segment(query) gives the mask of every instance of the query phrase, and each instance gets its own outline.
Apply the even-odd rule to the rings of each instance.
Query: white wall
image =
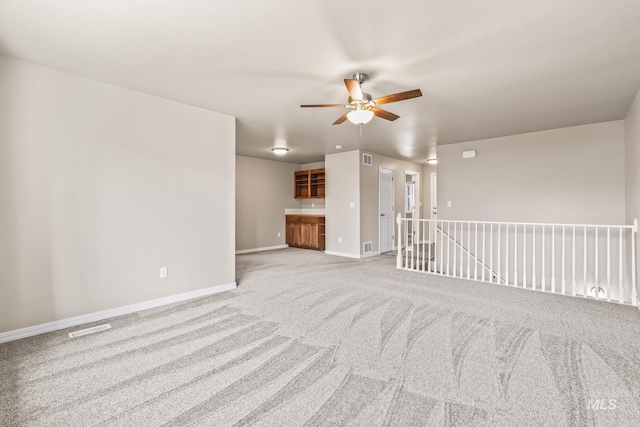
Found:
[[[438,214],[440,219],[490,220],[499,221],[609,224],[625,224],[625,130],[623,121],[614,121],[448,145],[438,146]],[[477,158],[462,159],[461,151],[477,149]],[[452,201],[452,208],[447,208],[447,201]]]
[[[632,224],[634,219],[640,220],[640,174],[639,170],[640,164],[640,90],[636,96],[634,101],[626,116],[625,123],[625,176],[626,224]],[[636,266],[640,266],[640,239],[637,239],[636,252]]]
[[[0,257],[0,332],[7,331],[176,294],[235,282],[234,246],[235,120],[231,117],[0,56]],[[169,267],[169,279],[159,279],[159,267]]]
[[[285,208],[300,208],[300,204],[294,197],[294,172],[300,169],[299,165],[290,163],[236,156],[236,251],[273,247],[285,244]]]
[[[349,256],[360,256],[360,203],[359,150],[347,152],[325,155],[326,191],[327,196],[325,220],[326,224],[326,252],[345,254]]]

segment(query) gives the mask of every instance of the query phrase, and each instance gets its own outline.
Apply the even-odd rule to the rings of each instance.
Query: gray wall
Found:
[[[634,219],[640,220],[640,174],[638,170],[640,166],[640,90],[627,114],[625,121],[625,134],[626,138],[625,147],[625,169],[626,175],[625,179],[626,189],[625,195],[626,205],[626,220],[627,224],[632,224]],[[636,252],[636,266],[640,268],[640,239],[637,239]]]
[[[496,221],[619,224],[625,224],[625,130],[623,121],[608,122],[442,146],[438,146],[438,214],[440,219],[491,220]],[[462,150],[477,150],[477,158],[465,159],[461,157]],[[447,201],[452,201],[452,208],[447,207]]]
[[[0,56],[0,257],[0,332],[7,331],[181,293],[235,282],[234,246],[235,120],[231,117]],[[170,270],[168,279],[159,279],[159,269],[166,266]]]
[[[236,251],[264,248],[285,244],[285,208],[300,208],[300,204],[294,197],[294,172],[300,169],[300,165],[290,163],[236,156]]]
[[[404,216],[404,196],[405,172],[409,171],[421,174],[418,183],[417,196],[421,198],[422,165],[399,160],[364,151],[360,151],[358,163],[360,167],[360,202],[361,206],[360,221],[360,246],[359,253],[362,253],[362,243],[372,241],[373,252],[379,251],[380,246],[379,241],[379,166],[394,170],[394,189],[395,211],[394,216],[400,213]],[[361,158],[363,153],[372,154],[372,166],[363,165]]]
[[[360,152],[356,150],[348,152],[325,155],[326,185],[326,192],[328,196],[326,203],[326,251],[355,256],[359,256],[361,248],[360,243],[360,190],[359,161]],[[352,202],[353,208],[349,207]],[[338,239],[343,238],[341,243]]]

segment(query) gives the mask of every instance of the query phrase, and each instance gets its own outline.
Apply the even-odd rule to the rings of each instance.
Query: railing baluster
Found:
[[[536,241],[536,237],[535,230],[536,232],[536,227],[537,226],[533,225],[532,232],[532,289],[536,290]]]
[[[483,223],[482,228],[482,262],[481,260],[482,266],[482,277],[481,279],[484,283],[485,279],[485,259],[486,261],[485,252],[485,223]]]
[[[444,242],[443,243],[441,238],[440,245],[440,270],[439,274],[444,274],[443,266],[444,258],[443,256]],[[444,229],[441,221],[440,230],[440,235],[442,235],[443,229]]]
[[[506,237],[505,248],[505,285],[509,286],[509,226],[510,225],[506,224],[505,239]]]
[[[470,256],[471,240],[470,241],[471,233],[471,224],[472,223],[468,222],[467,233],[467,239],[468,237],[467,246],[467,279],[471,278],[470,277],[470,270],[471,260]]]
[[[551,283],[551,293],[555,293],[556,289],[555,284],[555,226],[551,226],[552,234],[551,260],[552,262]]]
[[[498,272],[497,283],[500,284],[501,280],[501,261],[502,257],[501,248],[501,226],[502,225],[498,224]]]
[[[527,288],[526,269],[526,224],[523,224],[523,258],[522,256],[523,262],[523,288]]]
[[[424,221],[422,223],[421,244],[422,261],[421,266],[421,271],[425,272],[425,242],[426,228],[428,224],[428,222]]]
[[[493,223],[491,223],[490,226],[490,283],[493,283],[494,272],[493,265]]]
[[[619,289],[618,302],[622,303],[624,302],[623,279],[623,230],[621,227],[619,230],[619,249],[618,253],[619,259]]]
[[[587,228],[585,225],[584,229],[583,242],[583,282],[584,280],[583,287],[583,297],[587,298],[589,292],[587,282]]]
[[[450,226],[451,224],[449,220],[447,223],[447,233],[448,237],[447,242],[447,253],[446,260],[447,258],[446,266],[447,276],[450,276],[450,245],[451,237],[450,239],[451,234],[450,233]]]
[[[518,245],[517,243],[518,227],[516,223],[514,226],[514,271],[513,275],[514,279],[514,286],[517,287],[518,285],[517,271],[518,261]]]
[[[396,268],[402,268],[402,252],[401,243],[402,237],[401,224],[402,224],[400,215],[399,213],[396,219],[397,231],[397,239],[398,241],[396,242],[397,246],[396,264]]]
[[[434,241],[434,237],[431,233],[435,234],[435,223],[432,221],[430,221],[429,226],[429,230],[428,249],[427,247],[428,251],[427,272],[431,272],[432,268],[432,248]]]
[[[599,298],[599,289],[600,291],[599,284],[599,272],[598,257],[599,253],[598,234],[598,227],[595,227],[595,259],[594,263],[595,275],[595,287],[594,289],[596,298]]]
[[[573,226],[572,235],[572,296],[576,296],[576,230],[575,226]]]
[[[638,230],[638,220],[634,218],[634,224],[633,228],[631,232],[631,264],[632,262],[631,271],[631,278],[632,306],[638,306],[637,293],[637,289],[636,256],[636,242]]]
[[[610,227],[607,227],[607,301],[611,301],[611,273],[610,269],[611,265],[610,252]]]
[[[541,281],[542,291],[545,292],[546,290],[546,278],[545,265],[546,261],[545,254],[545,228],[543,224],[542,229],[542,252],[541,256],[542,260],[541,275]]]
[[[460,246],[460,272],[459,277],[462,278],[463,276],[463,268],[464,260],[463,256],[464,236],[464,223],[462,222],[460,223],[461,227]]]
[[[453,252],[453,273],[454,277],[456,276],[457,268],[457,252],[456,245],[454,245]],[[454,240],[457,244],[457,224],[458,223],[454,222]]]
[[[565,268],[565,228],[563,225],[562,230],[562,270],[561,287],[563,296],[566,292]]]
[[[477,280],[477,276],[478,258],[478,224],[476,221],[475,225],[474,246],[474,280]]]

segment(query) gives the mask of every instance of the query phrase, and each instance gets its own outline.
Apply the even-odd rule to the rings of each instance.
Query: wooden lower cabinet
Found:
[[[325,250],[325,216],[299,215],[286,215],[286,242],[289,246],[317,250]]]

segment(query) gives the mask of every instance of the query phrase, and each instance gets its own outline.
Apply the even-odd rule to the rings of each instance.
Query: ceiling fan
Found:
[[[399,93],[384,96],[373,100],[370,94],[363,92],[361,86],[367,79],[369,75],[362,73],[354,73],[352,79],[345,79],[344,81],[349,93],[348,104],[323,104],[301,105],[301,107],[306,108],[310,107],[315,108],[350,108],[350,110],[335,121],[332,125],[338,125],[348,120],[355,124],[363,124],[367,123],[375,116],[391,121],[398,120],[399,116],[376,106],[406,100],[422,96],[421,89],[416,89]]]

